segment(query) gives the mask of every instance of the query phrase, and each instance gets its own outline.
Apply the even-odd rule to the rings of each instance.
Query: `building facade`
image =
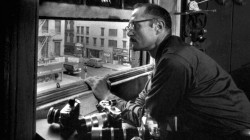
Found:
[[[130,53],[129,46],[129,39],[126,34],[126,31],[124,30],[128,23],[126,22],[119,22],[97,21],[74,21],[75,23],[74,31],[75,33],[75,43],[80,44],[82,44],[82,56],[88,58],[97,57],[95,58],[100,58],[104,61],[102,62],[117,64],[122,64],[125,62],[129,62]]]

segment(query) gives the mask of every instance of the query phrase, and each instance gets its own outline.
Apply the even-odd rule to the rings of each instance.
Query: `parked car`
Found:
[[[65,62],[64,65],[64,67],[66,71],[66,73],[71,74],[77,74],[81,72],[81,67],[80,69],[79,63],[71,62]]]
[[[103,66],[102,63],[102,59],[98,58],[91,58],[87,61],[86,65],[89,66],[97,68],[99,68]]]

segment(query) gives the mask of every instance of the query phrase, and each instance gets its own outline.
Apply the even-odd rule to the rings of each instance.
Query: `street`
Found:
[[[100,68],[96,68],[87,66],[87,72],[86,79],[87,77],[96,76],[104,76],[108,74],[112,74],[118,71],[123,69],[127,69],[131,67],[125,66],[113,65],[109,64],[111,65],[106,65]],[[65,72],[64,73],[62,79],[63,80],[59,82],[61,87],[67,86],[69,84],[79,81],[86,78],[84,78],[85,73],[82,67],[82,73],[76,74],[74,74],[70,75]],[[56,81],[52,81],[54,80],[46,82],[38,83],[37,86],[37,93],[39,96],[39,94],[50,90],[57,89]]]

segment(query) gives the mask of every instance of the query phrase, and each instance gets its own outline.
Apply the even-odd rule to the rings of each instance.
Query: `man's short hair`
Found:
[[[161,19],[165,22],[166,27],[164,28],[170,29],[172,28],[172,24],[171,17],[168,11],[165,9],[159,6],[154,4],[144,3],[138,3],[134,5],[134,9],[141,7],[145,7],[145,9],[144,13],[147,14],[148,14]]]

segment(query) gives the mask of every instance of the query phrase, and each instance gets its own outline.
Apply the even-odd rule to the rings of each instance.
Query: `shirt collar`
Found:
[[[182,39],[180,37],[171,35],[169,35],[165,37],[165,38],[160,44],[157,50],[155,59],[156,61],[157,62],[158,62],[164,53],[174,53],[181,48],[183,48],[183,46],[187,46],[189,45],[182,41]]]

